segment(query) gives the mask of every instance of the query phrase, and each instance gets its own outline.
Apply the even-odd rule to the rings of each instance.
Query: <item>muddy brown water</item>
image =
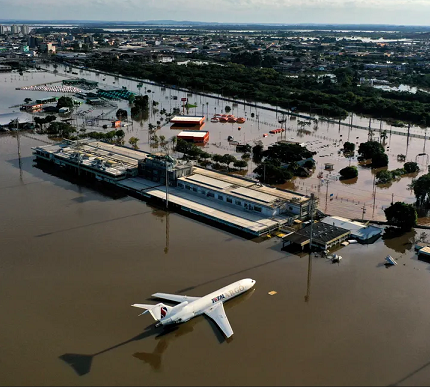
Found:
[[[34,167],[30,149],[41,142],[21,136],[21,169],[18,158],[16,137],[0,134],[0,303],[1,309],[0,384],[5,385],[239,385],[390,385],[428,385],[430,378],[429,316],[429,263],[417,260],[412,243],[422,230],[401,236],[390,234],[370,246],[350,245],[336,251],[344,257],[338,265],[313,256],[309,298],[307,302],[308,255],[294,255],[281,251],[282,242],[277,237],[264,241],[251,241],[194,220],[150,206],[141,201],[64,176],[58,176]],[[382,207],[394,198],[412,202],[414,197],[407,188],[413,177],[406,176],[388,186],[377,188],[374,197],[373,179],[375,171],[362,166],[357,181],[336,181],[336,172],[350,161],[338,155],[332,140],[348,136],[348,131],[333,124],[323,123],[308,135],[297,137],[295,120],[288,123],[293,129],[283,137],[314,142],[309,147],[319,151],[317,169],[309,179],[295,179],[285,186],[305,193],[316,192],[320,199],[320,208],[339,211],[344,216],[362,216],[362,206],[366,204],[366,215],[383,216]],[[226,342],[211,321],[201,316],[170,332],[147,329],[152,323],[151,316],[136,317],[141,312],[129,306],[134,303],[155,302],[148,297],[155,292],[203,295],[246,276],[257,280],[255,290],[225,305],[235,335]],[[212,136],[207,148],[211,153],[225,153],[232,149],[226,140],[228,134],[260,139],[267,145],[275,139],[262,137],[276,120],[275,114],[259,110],[260,122],[248,120],[240,132],[231,124],[205,124]],[[63,79],[59,75],[41,73],[24,76],[6,75],[1,80],[0,104],[3,110],[29,96],[35,99],[53,94],[17,91],[14,87]],[[412,162],[423,149],[424,140],[412,138],[407,145],[405,137],[388,137],[390,169],[402,166],[395,160],[398,153],[405,153]],[[126,137],[138,136],[142,149],[148,150],[146,123],[127,128]],[[325,161],[336,164],[328,188],[315,176],[323,170]],[[158,100],[168,107],[165,97],[172,92],[150,86]],[[367,139],[367,131],[353,128],[349,136],[358,142]],[[388,253],[398,260],[397,266],[386,269],[382,263]],[[250,116],[252,109],[238,106],[232,114]],[[210,113],[220,102],[202,99]],[[106,77],[106,82],[116,82],[131,88],[132,82]],[[164,126],[159,132],[168,138],[177,133]],[[427,166],[426,157],[416,158],[424,171]],[[275,296],[267,295],[270,290],[278,291]],[[87,72],[89,78],[98,78]]]
[[[0,244],[1,248],[0,271],[0,384],[5,385],[369,385],[428,385],[430,378],[430,340],[428,336],[430,317],[430,264],[417,260],[411,241],[421,232],[397,236],[366,246],[354,244],[337,251],[344,257],[338,266],[323,258],[313,257],[309,298],[306,303],[308,263],[307,254],[301,257],[281,251],[281,241],[276,237],[257,243],[177,214],[164,211],[132,198],[99,191],[92,186],[50,174],[34,167],[30,148],[39,142],[21,136],[21,170],[18,159],[16,138],[3,134],[0,138]],[[226,342],[212,322],[204,317],[198,317],[171,332],[147,329],[153,322],[149,315],[138,317],[140,311],[129,306],[134,303],[152,302],[150,294],[157,292],[203,295],[247,276],[257,281],[255,290],[225,305],[234,333],[232,339]],[[397,266],[386,269],[382,263],[388,253],[398,260]],[[277,294],[267,295],[273,289]]]

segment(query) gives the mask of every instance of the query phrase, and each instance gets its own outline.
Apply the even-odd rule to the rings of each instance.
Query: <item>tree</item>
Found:
[[[76,129],[69,124],[64,122],[52,122],[48,128],[46,133],[53,135],[58,135],[61,137],[66,138],[70,138],[71,134],[77,131],[76,130]]]
[[[380,171],[376,174],[377,184],[384,184],[388,183],[392,181],[393,177],[391,172],[387,170],[384,170]]]
[[[253,157],[253,161],[256,163],[260,163],[263,157],[263,145],[259,144],[256,144],[252,149]]]
[[[139,140],[139,139],[135,137],[131,137],[129,140],[129,144],[135,149],[139,149],[137,144]]]
[[[355,148],[355,144],[347,141],[347,142],[344,143],[343,148],[344,152],[354,152]]]
[[[123,144],[124,142],[125,132],[121,129],[120,129],[116,131],[115,135],[118,143]]]
[[[222,157],[222,163],[226,164],[227,168],[229,168],[229,165],[234,162],[237,161],[235,157],[232,155],[228,154],[224,154]]]
[[[234,165],[234,167],[241,169],[247,167],[248,163],[246,161],[242,160],[236,160],[233,165]]]
[[[389,224],[400,228],[401,230],[408,231],[416,225],[417,217],[417,213],[415,207],[412,205],[401,202],[397,202],[392,205],[384,210],[386,218]]]
[[[231,111],[231,107],[227,105],[225,107],[225,112],[228,113]]]
[[[339,173],[341,175],[341,179],[350,179],[354,178],[358,176],[358,171],[357,167],[353,166],[349,166],[340,170]]]
[[[59,98],[57,102],[57,106],[55,106],[59,109],[63,107],[73,108],[74,106],[73,100],[71,97],[67,97],[63,96]]]
[[[384,149],[382,145],[379,142],[375,141],[368,141],[364,143],[361,143],[359,146],[358,153],[365,159],[373,159],[374,156],[378,154],[384,153]]]
[[[415,162],[406,162],[404,165],[405,174],[406,173],[412,173],[419,172],[420,169],[417,163]]]
[[[219,163],[218,164],[223,162],[222,159],[223,161],[223,156],[218,154],[214,154],[212,157],[212,159],[215,163]]]
[[[372,160],[372,167],[376,168],[388,166],[388,155],[384,153],[377,153],[373,155]]]
[[[430,189],[430,174],[426,174],[417,179],[412,181],[411,188],[413,188],[417,201],[417,205],[421,206],[423,205],[427,205],[429,201]]]
[[[305,168],[310,169],[314,168],[315,166],[315,162],[312,160],[307,160],[303,165]]]
[[[116,113],[116,117],[120,120],[126,120],[128,116],[128,114],[126,110],[122,109],[118,109]]]
[[[52,115],[47,115],[45,118],[45,122],[47,123],[51,123],[51,122],[56,120],[57,118],[56,116]]]
[[[268,161],[261,164],[256,168],[254,169],[254,173],[256,173],[258,180],[264,183],[273,184],[284,184],[288,180],[290,180],[293,176],[291,172],[287,168],[283,168],[275,161]]]

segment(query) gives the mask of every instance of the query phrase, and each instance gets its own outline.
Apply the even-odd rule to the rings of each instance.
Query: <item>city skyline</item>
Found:
[[[166,20],[227,23],[257,23],[304,24],[308,23],[325,24],[373,24],[414,25],[427,26],[430,12],[430,0],[355,0],[351,1],[335,0],[303,0],[299,2],[291,0],[218,0],[216,4],[191,0],[166,0],[159,2],[152,0],[122,0],[120,8],[116,0],[96,0],[89,2],[82,0],[75,0],[72,6],[53,0],[0,0],[3,20],[31,20],[47,21],[52,20],[76,20],[140,22],[151,20]],[[85,15],[83,19],[83,9]]]

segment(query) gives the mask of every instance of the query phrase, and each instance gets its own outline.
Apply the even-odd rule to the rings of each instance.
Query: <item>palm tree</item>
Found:
[[[380,138],[385,145],[385,142],[388,136],[387,134],[387,130],[383,130],[380,135]]]

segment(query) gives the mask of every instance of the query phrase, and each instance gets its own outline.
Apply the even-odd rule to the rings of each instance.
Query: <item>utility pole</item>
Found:
[[[20,177],[22,181],[22,169],[21,158],[20,141],[19,124],[19,120],[17,117],[16,122],[16,128],[17,142],[18,158],[20,173]]]
[[[164,251],[165,254],[167,254],[169,250],[169,217],[169,213],[167,210],[166,215],[166,243]]]
[[[328,196],[328,190],[329,180],[327,177],[326,186],[326,199],[325,208],[325,212],[327,212]]]
[[[312,267],[312,260],[311,256],[312,252],[313,230],[313,224],[314,202],[314,193],[311,193],[310,198],[310,211],[311,217],[310,232],[309,247],[308,266],[307,287],[307,293],[305,296],[305,302],[309,302],[310,292],[311,275]]]
[[[366,211],[365,204],[363,204],[362,211],[362,222],[364,219],[364,215]]]
[[[167,157],[169,155],[166,155],[165,158],[165,165],[166,181],[166,209],[168,209],[168,193],[169,181],[168,174]]]

